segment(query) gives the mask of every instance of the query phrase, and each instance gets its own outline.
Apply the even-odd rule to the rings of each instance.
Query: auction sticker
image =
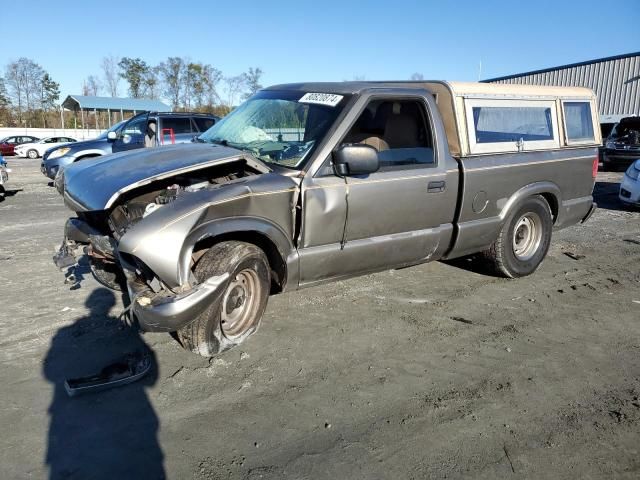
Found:
[[[307,93],[299,99],[299,103],[319,104],[334,107],[345,97],[341,95],[326,93]]]

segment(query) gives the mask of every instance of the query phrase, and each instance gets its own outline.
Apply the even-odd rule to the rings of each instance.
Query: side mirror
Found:
[[[113,141],[117,139],[117,133],[114,131],[109,131],[107,134],[107,139],[111,141]]]
[[[351,144],[341,146],[333,152],[333,163],[336,174],[340,176],[359,175],[369,174],[378,171],[380,165],[377,151],[374,147],[364,144]]]

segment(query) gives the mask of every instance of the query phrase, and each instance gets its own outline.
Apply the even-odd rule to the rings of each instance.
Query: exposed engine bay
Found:
[[[171,203],[183,195],[207,189],[217,188],[223,185],[239,181],[260,174],[258,170],[251,168],[244,160],[190,172],[153,182],[126,193],[119,198],[117,203],[110,211],[94,212],[78,212],[79,217],[102,232],[118,239],[130,228],[144,218],[166,205]]]

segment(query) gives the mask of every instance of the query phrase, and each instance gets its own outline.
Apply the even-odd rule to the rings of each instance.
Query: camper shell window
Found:
[[[565,122],[566,140],[567,144],[593,143],[595,140],[591,108],[591,103],[588,101],[563,101],[564,118]]]
[[[465,99],[465,107],[470,149],[471,154],[478,153],[511,152],[558,148],[559,146],[556,104],[551,100],[478,99]]]

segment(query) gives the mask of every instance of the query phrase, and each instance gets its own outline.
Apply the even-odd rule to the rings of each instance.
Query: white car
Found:
[[[619,198],[622,202],[640,207],[640,158],[631,164],[625,173],[620,187]]]
[[[42,157],[46,150],[61,145],[77,141],[78,140],[68,137],[47,137],[35,142],[22,144],[15,147],[15,154],[20,157],[27,157],[31,159],[35,159],[39,157]]]

